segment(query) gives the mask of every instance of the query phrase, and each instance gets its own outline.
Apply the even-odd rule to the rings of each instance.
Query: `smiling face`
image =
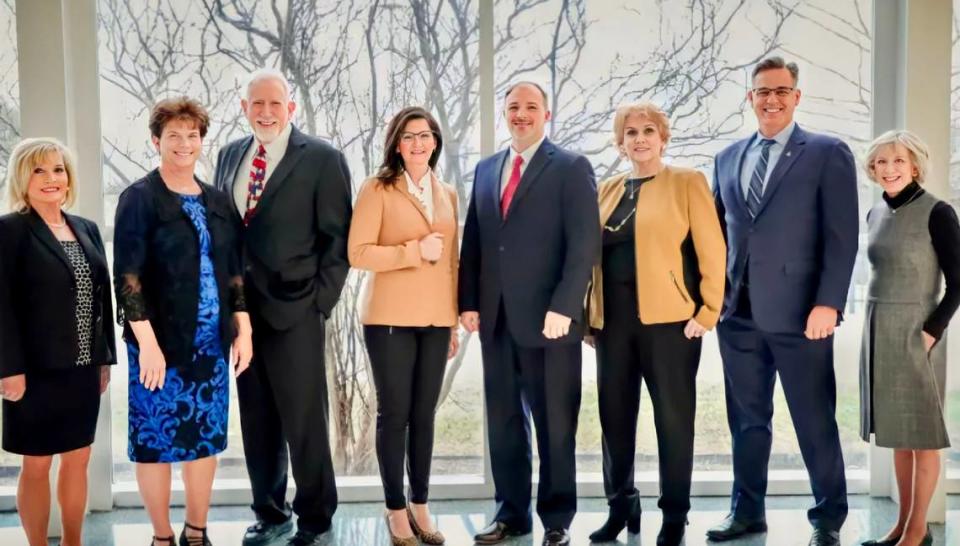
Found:
[[[286,127],[290,120],[295,109],[295,104],[290,98],[286,88],[282,82],[275,78],[265,78],[253,82],[249,85],[247,98],[241,101],[242,108],[257,139],[264,144],[272,143]]]
[[[152,136],[152,140],[160,155],[160,166],[167,168],[193,170],[196,162],[199,158],[202,148],[202,138],[196,122],[192,120],[172,119],[165,124],[159,138]]]
[[[764,136],[769,138],[774,136],[788,126],[793,120],[795,109],[799,103],[801,94],[788,68],[774,68],[759,72],[753,79],[753,89],[747,93],[747,97],[752,106],[758,121],[760,133]]]
[[[56,150],[45,155],[41,161],[33,167],[28,182],[27,197],[31,207],[35,207],[46,205],[54,205],[58,207],[66,200],[70,183],[68,174],[62,154]]]
[[[660,162],[663,151],[665,147],[665,143],[658,127],[651,119],[644,115],[630,114],[626,119],[624,123],[621,148],[621,152],[632,162],[636,165],[645,164],[652,162]]]
[[[518,84],[505,98],[504,113],[513,142],[514,149],[521,152],[542,138],[545,131],[545,124],[551,117],[550,111],[546,108],[543,96],[535,86],[528,84]]]
[[[397,149],[403,160],[403,164],[406,170],[420,172],[428,167],[430,158],[437,146],[435,137],[427,120],[421,118],[408,121],[400,134]]]
[[[911,154],[907,148],[901,144],[895,143],[881,147],[877,152],[870,167],[871,176],[883,189],[888,196],[896,196],[919,175],[919,170],[915,164]]]

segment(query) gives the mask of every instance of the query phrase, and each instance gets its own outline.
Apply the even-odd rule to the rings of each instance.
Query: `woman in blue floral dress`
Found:
[[[128,351],[129,381],[129,458],[135,463],[138,485],[154,529],[153,545],[177,545],[169,516],[172,462],[181,462],[186,496],[186,518],[178,546],[207,546],[206,521],[218,453],[226,449],[230,375],[228,358],[239,375],[249,364],[252,354],[251,329],[244,301],[239,252],[239,220],[227,195],[195,179],[193,174],[208,124],[208,116],[200,104],[185,97],[160,101],[151,112],[150,127],[153,142],[160,155],[160,166],[122,192],[118,205],[115,226],[114,271],[120,318]]]

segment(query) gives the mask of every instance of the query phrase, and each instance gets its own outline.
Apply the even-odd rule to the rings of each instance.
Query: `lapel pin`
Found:
[[[790,157],[792,152],[791,151],[787,151],[786,154],[787,157]]]

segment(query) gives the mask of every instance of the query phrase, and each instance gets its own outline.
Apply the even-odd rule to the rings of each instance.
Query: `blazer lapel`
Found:
[[[406,176],[400,175],[396,180],[395,185],[405,197],[418,211],[428,226],[432,224],[431,223],[428,217],[427,212],[423,205],[417,197],[411,194],[407,186],[407,181]],[[435,191],[435,187],[431,189]]]
[[[487,189],[489,197],[492,201],[494,208],[497,212],[497,216],[502,222],[501,199],[500,200],[501,192],[500,184],[504,167],[506,161],[509,156],[509,150],[498,152],[499,156],[494,162],[497,167],[494,172],[487,172],[486,174],[490,179]]]
[[[770,201],[780,185],[786,174],[803,152],[806,138],[805,132],[799,126],[795,126],[794,130],[778,160],[769,178],[761,200],[758,215],[762,212],[765,207]]]
[[[522,199],[529,191],[532,186],[539,180],[539,176],[551,159],[555,149],[554,145],[548,139],[544,139],[537,151],[531,159],[529,164],[521,177],[518,187],[509,206],[508,217]]]
[[[739,206],[741,217],[750,218],[749,210],[747,205],[746,196],[741,185],[741,175],[746,153],[753,141],[753,137],[740,141],[739,148],[734,152],[735,161],[731,167],[733,171],[728,177],[734,184],[733,188],[734,192],[737,197],[736,202]]]
[[[223,188],[227,191],[234,209],[242,216],[242,212],[237,208],[235,199],[233,197],[235,194],[237,181],[241,162],[254,141],[252,134],[241,141],[235,146],[227,156],[227,163],[225,171],[227,178],[224,182]]]
[[[263,192],[257,205],[258,208],[263,206],[274,195],[293,169],[304,155],[304,149],[306,141],[301,132],[295,127],[291,127],[291,132],[285,154],[267,180]],[[254,214],[254,218],[258,215]]]
[[[29,212],[29,220],[28,224],[31,230],[38,239],[58,258],[68,270],[72,271],[71,265],[61,244],[56,238],[53,233],[35,211]],[[65,219],[67,214],[64,214]],[[73,224],[70,228],[73,229]]]
[[[106,271],[106,264],[103,257],[95,245],[90,235],[87,231],[84,224],[77,217],[64,213],[64,216],[76,237],[77,240],[91,266],[91,270],[95,276],[99,276],[99,271]]]

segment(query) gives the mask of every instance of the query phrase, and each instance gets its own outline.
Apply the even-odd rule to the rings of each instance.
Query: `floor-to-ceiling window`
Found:
[[[510,82],[522,77],[543,83],[547,89],[553,114],[547,130],[553,141],[586,154],[592,160],[599,180],[630,168],[611,146],[613,110],[622,102],[651,99],[671,116],[673,136],[665,155],[666,162],[703,169],[709,177],[714,153],[756,130],[756,121],[745,99],[751,66],[766,55],[779,54],[800,64],[801,103],[796,113],[799,124],[844,138],[857,153],[870,135],[870,26],[872,3],[868,0],[837,2],[822,0],[789,6],[776,2],[748,2],[717,0],[702,2],[615,1],[603,2],[573,0],[548,2],[497,2],[495,16],[497,97]],[[866,446],[858,437],[857,367],[866,276],[862,258],[858,260],[843,324],[835,340],[841,436],[848,468],[863,469],[866,465]],[[722,369],[715,334],[707,335],[699,372],[695,454],[695,469],[727,471],[730,467],[730,442],[724,402]],[[584,350],[583,398],[578,439],[578,468],[587,475],[600,472],[601,462],[594,351]],[[783,395],[778,386],[774,419],[774,440],[771,469],[803,469],[803,464]],[[651,404],[644,394],[638,431],[637,471],[656,471],[657,455]],[[870,207],[870,193],[862,181],[860,216]],[[497,126],[501,146],[509,136],[502,123]]]

